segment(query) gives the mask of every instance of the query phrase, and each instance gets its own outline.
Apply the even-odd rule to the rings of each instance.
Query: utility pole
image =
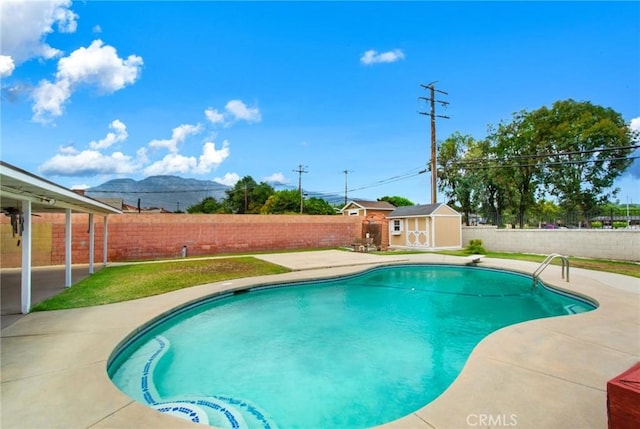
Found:
[[[297,170],[293,170],[294,172],[298,172],[299,176],[299,186],[298,188],[300,196],[300,213],[303,213],[303,202],[304,200],[302,190],[302,185],[301,187],[302,182],[301,177],[302,177],[302,173],[307,173],[308,171],[304,169],[308,167],[306,166],[302,166],[304,165],[300,164]]]
[[[449,116],[437,115],[435,109],[435,103],[437,102],[446,108],[449,102],[435,99],[435,92],[442,93],[440,94],[448,95],[448,93],[441,90],[435,89],[435,84],[437,80],[426,85],[420,84],[421,88],[430,90],[430,97],[419,97],[419,99],[427,101],[430,103],[430,112],[425,112],[419,111],[418,114],[430,116],[431,120],[431,155],[430,164],[432,176],[431,179],[431,203],[434,204],[437,202],[437,181],[436,158],[436,126],[435,117],[449,119]]]
[[[344,170],[341,172],[345,174],[345,190],[344,203],[346,207],[347,201],[347,176],[349,172],[353,172],[352,171]]]

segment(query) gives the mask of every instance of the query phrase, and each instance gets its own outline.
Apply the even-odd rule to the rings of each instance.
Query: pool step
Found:
[[[161,359],[169,350],[171,345],[168,339],[160,335],[155,337],[155,343],[150,345],[150,351],[149,356],[143,366],[140,381],[141,392],[144,399],[150,407],[160,412],[201,424],[214,426],[226,429],[277,429],[277,427],[264,411],[249,401],[232,397],[228,395],[207,396],[187,395],[181,397],[161,398],[153,381],[154,372]]]

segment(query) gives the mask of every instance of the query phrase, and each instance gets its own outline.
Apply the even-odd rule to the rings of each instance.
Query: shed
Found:
[[[427,250],[458,249],[462,247],[461,214],[444,203],[430,204],[398,207],[388,215],[389,223],[389,244],[391,248],[410,248]]]

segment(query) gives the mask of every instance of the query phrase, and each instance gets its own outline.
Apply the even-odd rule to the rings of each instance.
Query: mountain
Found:
[[[189,207],[200,202],[207,197],[212,197],[219,201],[226,198],[225,192],[230,187],[208,180],[189,179],[176,176],[164,175],[160,176],[151,176],[139,181],[127,178],[110,180],[98,186],[86,189],[85,194],[95,199],[121,198],[125,204],[137,207],[140,198],[140,208],[162,208],[168,211],[185,211]]]

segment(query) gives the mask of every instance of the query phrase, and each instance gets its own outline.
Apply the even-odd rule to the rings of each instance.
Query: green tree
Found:
[[[210,213],[208,214],[217,213],[225,213],[224,205],[220,202],[218,202],[215,198],[211,197],[207,197],[198,203],[187,208],[187,213]]]
[[[259,184],[250,176],[245,176],[235,184],[234,188],[225,191],[227,196],[225,202],[231,212],[239,214],[260,213],[263,206],[268,199],[275,191],[269,184],[262,182]]]
[[[538,226],[541,227],[543,223],[546,224],[551,224],[555,225],[557,220],[561,213],[560,207],[552,201],[544,200],[539,200],[535,205],[532,211],[536,218],[538,222]]]
[[[378,199],[378,201],[384,201],[388,202],[396,207],[407,206],[411,206],[415,205],[415,203],[408,199],[404,197],[398,196],[382,196],[384,197]]]
[[[299,213],[300,209],[300,193],[296,190],[280,190],[270,195],[265,203],[261,208],[260,213],[267,214]]]
[[[305,200],[303,206],[303,213],[313,215],[333,215],[337,213],[333,206],[323,199],[315,197],[312,197]]]
[[[503,226],[505,212],[512,204],[514,197],[513,184],[506,175],[502,174],[502,168],[492,168],[491,164],[496,157],[495,150],[491,145],[489,140],[483,140],[478,142],[478,146],[483,158],[489,162],[483,162],[479,160],[475,161],[476,169],[475,173],[479,187],[479,211],[482,216],[498,226]]]
[[[536,192],[541,180],[543,165],[541,155],[545,153],[545,147],[542,135],[536,128],[537,123],[534,118],[524,110],[513,115],[512,123],[501,123],[498,128],[489,138],[492,142],[496,157],[488,163],[489,168],[500,168],[503,179],[511,183],[511,206],[516,214],[518,225],[523,228],[527,211],[535,204]]]
[[[439,174],[438,188],[447,197],[449,205],[459,208],[462,213],[465,224],[469,226],[470,214],[477,210],[481,183],[478,179],[478,165],[477,160],[483,157],[482,146],[469,135],[463,135],[459,132],[456,132],[440,144],[438,156]]]
[[[618,189],[611,189],[615,180],[633,163],[630,157],[633,149],[629,146],[638,142],[638,132],[631,130],[620,114],[609,108],[594,105],[589,102],[579,102],[569,99],[553,103],[552,108],[543,107],[531,113],[530,117],[546,153],[543,178],[546,192],[557,198],[559,205],[567,211],[586,213],[592,212],[598,205],[607,202],[617,194]]]

